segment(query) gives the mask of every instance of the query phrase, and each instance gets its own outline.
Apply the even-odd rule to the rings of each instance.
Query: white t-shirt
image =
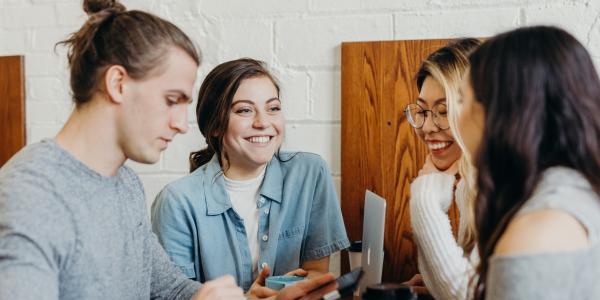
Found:
[[[225,187],[228,193],[234,209],[237,214],[243,219],[249,245],[250,252],[252,260],[252,269],[253,273],[256,273],[258,264],[259,252],[258,230],[259,220],[259,215],[260,211],[257,204],[259,197],[259,190],[263,180],[266,168],[264,168],[260,175],[252,179],[239,181],[230,179],[224,176],[225,182]]]

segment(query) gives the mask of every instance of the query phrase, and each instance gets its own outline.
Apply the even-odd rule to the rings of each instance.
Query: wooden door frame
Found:
[[[24,56],[0,56],[0,139],[2,142],[0,148],[0,167],[26,144],[25,94],[25,79]]]
[[[425,146],[414,133],[402,112],[403,107],[416,98],[418,94],[414,76],[424,58],[449,41],[445,39],[433,40],[379,41],[342,43],[342,126],[341,205],[346,227],[350,240],[358,240],[362,238],[364,195],[365,188],[371,190],[383,196],[387,202],[386,223],[384,247],[386,260],[382,280],[387,281],[403,281],[418,272],[416,246],[413,241],[409,214],[410,182],[418,173],[428,152]],[[343,258],[342,271],[347,271],[348,267]]]

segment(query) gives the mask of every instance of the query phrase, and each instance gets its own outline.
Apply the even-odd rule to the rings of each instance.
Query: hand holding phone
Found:
[[[352,294],[356,289],[361,278],[363,274],[362,267],[358,267],[350,272],[343,275],[336,279],[338,286],[337,290],[331,292],[325,295],[324,295],[322,299],[327,300],[333,300],[348,296]]]

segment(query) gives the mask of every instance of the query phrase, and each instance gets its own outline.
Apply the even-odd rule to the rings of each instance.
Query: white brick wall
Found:
[[[315,152],[323,156],[328,162],[338,189],[340,181],[340,42],[348,41],[460,37],[465,36],[489,36],[519,25],[540,24],[557,24],[569,30],[587,46],[596,62],[600,62],[600,1],[596,0],[318,0],[266,0],[256,1],[234,0],[123,0],[127,8],[148,10],[168,19],[183,28],[202,48],[204,62],[199,72],[201,78],[219,62],[244,56],[258,58],[268,62],[281,81],[284,109],[288,122],[285,148]],[[0,0],[0,55],[21,54],[26,55],[27,107],[27,130],[29,143],[54,135],[65,121],[71,108],[69,97],[65,52],[63,48],[53,51],[54,43],[79,27],[85,19],[79,0]],[[204,144],[195,125],[194,106],[190,106],[190,130],[187,135],[178,137],[164,154],[158,164],[151,166],[129,163],[140,173],[146,189],[149,204],[165,184],[186,174],[188,153]]]

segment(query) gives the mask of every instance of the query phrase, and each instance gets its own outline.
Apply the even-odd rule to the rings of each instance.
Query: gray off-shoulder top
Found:
[[[545,171],[541,180],[532,196],[520,210],[518,214],[522,214],[542,209],[553,208],[565,211],[577,219],[587,229],[590,247],[574,251],[511,255],[497,255],[492,257],[490,261],[490,267],[486,284],[486,299],[546,299],[600,299],[600,198],[593,190],[590,184],[581,174],[574,170],[562,167],[553,167]]]

